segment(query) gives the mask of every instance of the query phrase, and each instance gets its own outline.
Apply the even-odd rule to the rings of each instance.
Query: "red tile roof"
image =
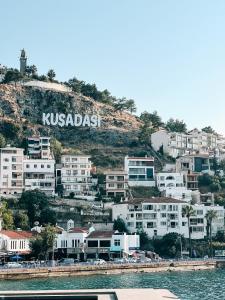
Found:
[[[32,232],[24,231],[20,231],[6,230],[2,230],[1,232],[0,230],[0,234],[2,234],[12,239],[28,239],[32,238],[33,234]]]
[[[115,231],[93,231],[87,238],[87,239],[92,238],[111,238]]]
[[[82,228],[82,227],[78,228],[72,228],[68,231],[71,233],[87,233],[89,230],[89,228],[85,227]]]

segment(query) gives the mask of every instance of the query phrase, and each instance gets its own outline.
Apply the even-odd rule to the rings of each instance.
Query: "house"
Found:
[[[157,173],[156,176],[156,184],[158,188],[161,192],[163,196],[185,201],[190,202],[192,199],[192,194],[191,190],[188,190],[185,185],[184,176],[182,173],[172,173],[166,172],[164,173]]]
[[[113,205],[113,219],[122,218],[126,224],[129,232],[138,232],[139,230],[143,230],[151,237],[161,237],[168,233],[174,232],[182,235],[186,238],[188,238],[188,219],[183,214],[183,208],[188,204],[184,201],[165,197],[155,197],[157,198],[141,199],[135,199],[131,201],[123,202]],[[213,234],[217,234],[217,231],[224,230],[224,208],[220,206],[215,206],[193,205],[195,215],[191,217],[190,222],[192,235],[192,239],[203,239],[207,234],[207,223],[205,217],[207,211],[211,209],[217,211],[217,218],[213,222]]]
[[[23,165],[24,153],[23,155],[24,150],[21,148],[19,148],[7,146],[8,147],[2,148],[0,150],[0,194],[5,195],[14,195],[21,194],[24,188],[23,175]]]
[[[128,176],[126,172],[121,170],[115,170],[111,171],[108,171],[104,173],[105,177],[106,177],[105,181],[106,187],[106,195],[110,197],[120,197],[125,198],[127,194],[128,188]]]
[[[128,175],[128,185],[131,186],[142,186],[151,187],[155,186],[155,176],[154,161],[154,157],[146,157],[148,156],[142,157],[132,157],[126,156],[124,162],[124,167],[125,171]]]
[[[29,245],[31,240],[33,236],[32,232],[25,231],[1,230],[0,233],[0,251],[7,253],[5,254],[12,253],[18,254],[20,255],[24,255],[29,254],[31,250]]]

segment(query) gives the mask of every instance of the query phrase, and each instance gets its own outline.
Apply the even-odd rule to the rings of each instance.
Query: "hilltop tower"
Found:
[[[21,74],[24,74],[26,69],[27,64],[27,60],[26,53],[24,49],[21,50],[20,63],[20,70]]]

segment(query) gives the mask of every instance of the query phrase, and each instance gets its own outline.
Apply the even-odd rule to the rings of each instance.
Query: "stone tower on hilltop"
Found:
[[[27,60],[26,53],[24,49],[21,50],[20,63],[20,70],[21,74],[24,74],[27,66]]]

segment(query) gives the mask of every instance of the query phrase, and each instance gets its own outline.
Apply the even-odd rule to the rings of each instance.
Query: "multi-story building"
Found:
[[[126,172],[125,171],[117,170],[119,171],[114,170],[112,171],[108,171],[104,173],[106,178],[105,182],[106,184],[106,195],[110,197],[120,197],[125,198],[127,194],[128,188],[128,176]]]
[[[151,237],[157,236],[161,237],[168,233],[175,232],[182,235],[186,238],[188,238],[188,219],[183,214],[183,209],[187,204],[186,202],[170,198],[160,197],[161,198],[139,199],[135,199],[132,201],[115,204],[113,206],[113,219],[117,219],[118,217],[124,220],[130,232],[137,232],[142,229]],[[217,218],[213,220],[212,229],[213,236],[219,231],[224,230],[224,208],[219,206],[192,205],[195,215],[190,218],[191,232],[192,239],[203,239],[207,234],[207,222],[205,216],[208,210],[217,210]]]
[[[28,143],[27,147],[28,153],[29,158],[34,159],[52,159],[50,147],[50,137],[43,137],[36,136],[32,137],[29,137],[27,141]]]
[[[164,172],[166,173],[157,173],[156,176],[156,184],[159,190],[162,191],[166,189],[166,188],[170,188],[172,187],[174,188],[179,187],[183,187],[185,186],[184,181],[184,177],[182,173],[170,173]]]
[[[0,194],[8,195],[12,195],[21,194],[23,190],[24,186],[23,181],[23,157],[24,159],[23,149],[8,146],[0,149]]]
[[[192,200],[192,192],[186,188],[184,180],[184,174],[180,173],[169,173],[165,172],[167,173],[157,173],[156,178],[156,184],[158,188],[161,192],[163,196],[180,200],[183,200],[189,202]]]
[[[68,196],[72,192],[76,195],[93,195],[92,188],[92,176],[91,178],[92,163],[89,156],[85,155],[62,155],[61,160],[61,184],[63,187],[64,195]]]
[[[183,155],[188,152],[192,153],[197,151],[201,152],[218,149],[224,152],[225,142],[224,138],[215,134],[203,132],[195,129],[187,133],[170,132],[164,129],[161,129],[151,135],[151,141],[153,148],[158,152],[162,146],[163,148],[163,152],[175,158]]]
[[[131,186],[146,186],[148,187],[155,186],[155,181],[154,176],[155,178],[154,169],[154,158],[152,157],[131,157],[125,156],[124,167],[125,171],[128,175],[128,185]]]
[[[191,172],[197,173],[208,172],[212,172],[214,156],[207,154],[197,153],[199,154],[187,154],[176,159],[176,168],[177,172],[184,172],[188,173],[188,171]]]
[[[24,186],[25,190],[28,190],[39,189],[44,192],[48,195],[50,196],[54,196],[55,192],[55,160],[53,159],[31,159],[25,158],[23,162],[24,180]]]

